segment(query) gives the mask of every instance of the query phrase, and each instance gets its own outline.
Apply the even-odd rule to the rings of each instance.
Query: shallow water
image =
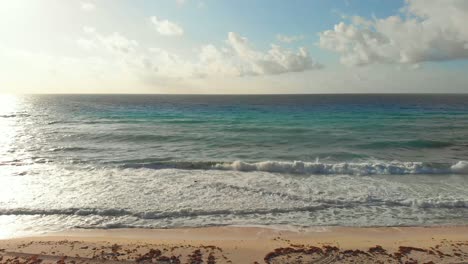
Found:
[[[152,96],[82,95],[0,97],[0,224],[9,232],[60,230],[71,228],[167,227],[237,224],[245,225],[282,224],[306,226],[325,225],[376,226],[396,225],[467,224],[468,215],[468,99],[467,95],[296,95],[274,96],[182,96],[156,95]]]

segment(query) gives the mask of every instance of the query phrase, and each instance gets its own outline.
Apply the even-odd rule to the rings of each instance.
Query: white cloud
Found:
[[[215,76],[241,76],[243,71],[242,64],[237,62],[232,51],[225,48],[218,49],[215,45],[210,44],[202,47],[200,51],[199,56],[198,68],[196,74],[201,77],[217,75]]]
[[[99,49],[116,63],[130,71],[142,76],[147,76],[165,78],[184,78],[227,77],[263,75],[274,75],[292,72],[299,72],[322,67],[311,59],[304,47],[295,52],[273,44],[267,52],[258,51],[252,48],[246,39],[236,33],[230,32],[225,46],[220,47],[210,44],[198,48],[196,59],[186,59],[173,52],[159,48],[144,48],[136,41],[128,38],[117,32],[107,35],[99,33],[93,28],[87,27],[83,29],[86,37],[77,40],[77,44],[86,50]]]
[[[88,51],[92,51],[110,64],[114,65],[122,71],[138,75],[142,72],[153,72],[157,71],[156,65],[147,57],[145,53],[142,53],[140,45],[136,40],[130,39],[118,32],[116,32],[109,34],[102,34],[90,27],[85,27],[83,30],[86,37],[79,38],[77,41],[77,45]]]
[[[85,11],[94,11],[96,7],[94,3],[88,2],[81,2],[80,5],[81,9]]]
[[[302,40],[305,38],[304,35],[288,36],[280,34],[277,34],[276,38],[280,41],[283,42],[287,43],[291,43]]]
[[[152,23],[155,27],[159,34],[169,36],[180,36],[184,34],[184,31],[182,27],[175,23],[165,19],[159,19],[158,17],[154,16],[150,18],[150,19]]]
[[[105,37],[100,37],[99,39],[104,45],[107,49],[115,52],[124,53],[129,53],[134,51],[138,46],[139,45],[137,41],[128,39],[117,32]]]
[[[462,0],[406,0],[405,6],[402,10],[402,14],[380,19],[367,20],[361,17],[354,17],[349,24],[342,22],[336,25],[333,30],[324,31],[320,33],[320,47],[336,52],[340,55],[342,64],[349,65],[364,65],[376,63],[416,64],[428,61],[438,61],[462,59],[468,58],[468,28],[465,24],[468,20],[468,1]]]
[[[307,51],[303,46],[296,53],[276,45],[271,45],[271,49],[266,52],[260,52],[253,49],[250,45],[247,39],[234,32],[230,32],[228,35],[228,43],[233,49],[240,60],[250,65],[250,73],[255,74],[278,74],[290,72],[299,72],[308,70],[321,68],[321,65],[312,60]]]
[[[127,54],[135,51],[139,44],[136,40],[132,40],[125,37],[119,33],[115,32],[109,35],[103,35],[97,32],[94,28],[90,27],[84,27],[83,29],[84,33],[90,38],[81,38],[77,40],[78,45],[86,49],[90,49],[95,48],[101,46],[111,52]]]

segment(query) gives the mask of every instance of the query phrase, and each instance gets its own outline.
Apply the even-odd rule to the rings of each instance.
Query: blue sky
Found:
[[[102,0],[99,5],[113,6],[107,12],[120,19],[128,20],[128,30],[132,31],[132,25],[139,28],[138,18],[151,16],[158,14],[164,17],[168,17],[182,25],[186,31],[186,38],[198,44],[209,43],[219,43],[225,41],[227,31],[240,32],[251,40],[257,47],[266,49],[276,38],[276,34],[295,35],[305,35],[304,39],[290,46],[304,45],[314,49],[318,38],[318,33],[331,28],[342,19],[342,15],[358,15],[366,17],[384,17],[396,14],[403,5],[403,1],[397,0],[332,0],[328,1],[324,0],[309,1],[261,0],[256,1],[246,0],[227,1],[207,0],[200,1],[194,0],[187,0],[180,4],[174,0],[151,1],[143,0],[128,1],[124,0]],[[108,28],[112,31],[113,23],[109,19]],[[101,17],[105,21],[108,17]]]
[[[320,0],[238,0],[234,1],[204,0],[17,0],[4,2],[0,14],[0,72],[1,92],[39,93],[291,93],[418,92],[467,92],[468,77],[464,73],[468,68],[468,30],[465,25],[468,20],[468,1],[462,0],[336,0],[332,1]]]

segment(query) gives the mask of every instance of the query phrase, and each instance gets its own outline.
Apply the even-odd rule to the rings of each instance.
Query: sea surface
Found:
[[[468,225],[468,95],[178,95],[38,95],[0,96],[0,227],[0,237],[38,232],[59,231],[75,228],[163,228],[229,225],[347,226]]]

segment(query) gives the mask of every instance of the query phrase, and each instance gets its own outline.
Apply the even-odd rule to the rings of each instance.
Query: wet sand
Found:
[[[306,229],[282,227],[273,228],[259,227],[229,227],[190,228],[180,229],[156,229],[77,230],[61,233],[52,233],[31,237],[13,238],[0,240],[0,263],[212,263],[468,263],[468,226],[432,227],[391,227],[369,228],[334,227],[319,227]]]

